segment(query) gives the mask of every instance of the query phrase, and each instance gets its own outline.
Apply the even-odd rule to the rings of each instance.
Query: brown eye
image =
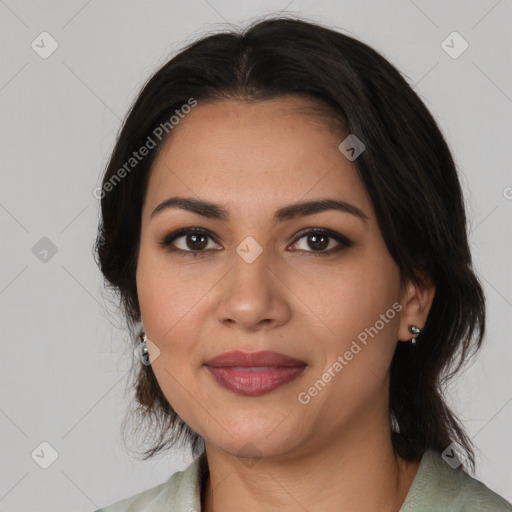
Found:
[[[185,240],[185,245],[191,250],[201,250],[205,248],[208,244],[207,237],[206,235],[196,234],[190,234],[184,236]]]
[[[189,253],[193,254],[201,252],[206,252],[206,249],[219,250],[223,248],[217,245],[213,239],[212,235],[205,231],[199,228],[186,228],[167,235],[159,244],[166,246],[170,251],[174,252]]]
[[[302,252],[319,253],[316,255],[328,255],[353,245],[353,242],[343,235],[331,231],[317,230],[309,231],[304,233],[297,238],[293,244],[295,249]],[[298,242],[304,239],[306,240],[302,243]]]
[[[329,237],[325,235],[319,234],[311,234],[307,236],[307,242],[310,247],[315,250],[323,250],[327,248],[329,244]]]

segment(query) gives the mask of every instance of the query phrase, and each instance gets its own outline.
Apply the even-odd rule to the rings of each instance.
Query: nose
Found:
[[[233,266],[230,272],[224,277],[221,295],[216,308],[216,317],[218,321],[229,327],[236,328],[249,332],[279,327],[289,320],[291,313],[291,309],[289,300],[291,292],[284,282],[283,276],[279,276],[266,255],[265,250],[257,259],[249,263],[235,253]]]

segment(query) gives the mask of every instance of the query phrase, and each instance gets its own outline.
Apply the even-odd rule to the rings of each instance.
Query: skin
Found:
[[[224,101],[197,105],[177,126],[156,159],[152,169],[142,212],[141,240],[137,271],[137,288],[144,327],[152,344],[153,369],[165,396],[182,419],[204,438],[210,472],[202,497],[202,511],[258,511],[399,511],[418,468],[418,462],[407,462],[393,454],[388,406],[389,368],[397,342],[410,340],[409,324],[424,327],[435,291],[433,284],[400,286],[400,272],[384,244],[369,197],[352,163],[337,148],[346,135],[308,107],[316,106],[312,100],[292,96],[257,102]],[[297,379],[265,395],[253,397],[242,396],[219,386],[202,364],[211,357],[235,349],[247,351],[273,350],[307,362],[306,370]],[[298,400],[299,393],[308,390],[349,347],[358,334],[374,324],[397,301],[403,308],[305,405]],[[330,210],[275,223],[271,219],[278,208],[301,201],[327,198],[343,200],[365,212],[366,222],[349,213]],[[223,206],[230,213],[230,220],[210,219],[179,208],[167,208],[151,218],[151,212],[165,199],[176,196],[200,198]],[[205,238],[203,253],[173,253],[160,243],[166,235],[186,226],[210,230],[215,238]],[[322,257],[315,254],[341,245],[333,238],[320,252],[307,236],[295,236],[306,228],[329,229],[348,237],[354,245]],[[254,262],[248,264],[235,250],[250,235],[264,250]],[[198,247],[184,235],[173,243],[186,252]]]

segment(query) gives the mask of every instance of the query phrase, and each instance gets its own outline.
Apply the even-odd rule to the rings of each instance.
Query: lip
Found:
[[[251,353],[239,351],[233,351],[220,354],[204,363],[208,371],[221,386],[236,393],[247,396],[259,396],[270,392],[290,382],[299,376],[307,366],[305,362],[296,359],[276,352],[266,351]]]
[[[306,364],[305,362],[273,351],[263,351],[250,353],[237,350],[223,353],[208,360],[204,364],[211,367],[232,367],[236,366],[244,368],[269,366],[274,367],[284,367],[301,366]]]

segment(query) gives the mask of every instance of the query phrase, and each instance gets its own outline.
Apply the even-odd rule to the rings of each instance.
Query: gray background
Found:
[[[158,484],[193,460],[187,452],[176,451],[147,463],[130,456],[121,439],[120,426],[131,397],[125,389],[132,355],[112,298],[102,292],[101,276],[90,254],[98,219],[98,200],[92,195],[111,151],[119,125],[140,86],[170,54],[208,30],[219,30],[282,9],[333,26],[370,44],[400,69],[434,114],[449,142],[461,173],[471,231],[470,240],[476,267],[487,293],[489,318],[486,344],[475,364],[457,381],[448,398],[477,445],[477,477],[498,493],[512,501],[511,440],[512,423],[511,344],[512,315],[511,242],[512,177],[511,172],[511,0],[452,1],[398,0],[374,1],[262,1],[255,5],[226,0],[158,1],[46,1],[0,0],[0,118],[1,162],[0,223],[1,230],[0,303],[2,346],[0,400],[0,511],[90,511]],[[440,43],[455,30],[469,43],[469,48],[456,59],[447,54]],[[60,46],[45,60],[30,45],[44,30],[50,33]],[[47,470],[39,467],[52,451],[39,445],[46,440],[59,455]],[[40,253],[49,246],[49,239],[58,252]]]

